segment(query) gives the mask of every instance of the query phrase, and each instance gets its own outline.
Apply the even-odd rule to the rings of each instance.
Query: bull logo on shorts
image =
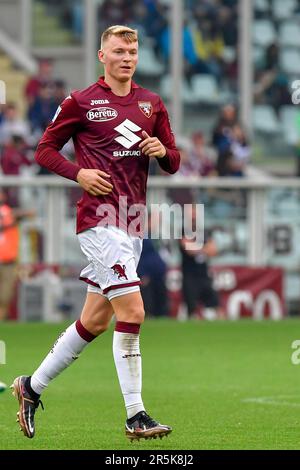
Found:
[[[121,278],[128,280],[127,276],[125,272],[126,271],[126,267],[125,265],[121,266],[120,264],[116,264],[111,267],[112,271],[113,269],[114,275],[118,275],[118,279],[123,279]]]

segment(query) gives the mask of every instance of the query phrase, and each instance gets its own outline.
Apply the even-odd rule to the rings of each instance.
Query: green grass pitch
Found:
[[[300,365],[293,365],[291,361],[293,340],[300,339],[300,320],[287,319],[280,322],[244,320],[236,322],[224,321],[213,322],[193,321],[182,323],[171,320],[147,320],[142,328],[141,341],[143,364],[143,399],[149,413],[155,418],[173,427],[173,432],[168,438],[130,443],[124,436],[125,411],[112,357],[112,328],[90,345],[76,362],[51,384],[43,396],[45,411],[38,409],[36,416],[37,435],[32,440],[25,438],[19,430],[16,421],[17,402],[8,389],[0,395],[0,449],[86,449],[127,450],[144,449],[151,450],[236,449],[300,449]],[[7,365],[0,365],[0,380],[10,385],[14,377],[21,374],[30,374],[38,365],[65,325],[29,324],[0,324],[0,339],[6,342]]]

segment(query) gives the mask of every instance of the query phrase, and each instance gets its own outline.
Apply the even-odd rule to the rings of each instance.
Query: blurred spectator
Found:
[[[219,176],[244,176],[246,167],[249,161],[251,153],[251,149],[245,133],[238,121],[236,108],[232,105],[226,105],[222,110],[219,120],[213,132],[213,143],[218,151],[217,170]]]
[[[246,167],[249,162],[251,154],[251,149],[247,138],[245,133],[238,124],[233,127],[232,132],[232,138],[230,148],[232,152],[233,156],[233,163],[235,167],[235,171],[240,173],[233,176],[244,176]]]
[[[195,51],[199,60],[205,63],[207,68],[207,73],[214,75],[219,83],[222,74],[223,64],[223,60],[222,60],[224,48],[224,44],[222,36],[216,25],[208,20],[202,20],[196,23],[192,31],[193,33],[193,39],[195,46]],[[201,70],[198,70],[201,74]]]
[[[12,136],[17,136],[22,137],[24,141],[28,141],[30,134],[30,129],[28,123],[24,119],[20,118],[16,104],[11,102],[7,104],[4,108],[2,119],[0,125],[0,145],[3,145],[7,143],[11,140]]]
[[[4,111],[5,105],[0,103],[0,125],[1,127],[4,117]]]
[[[151,239],[151,235],[157,232],[160,233],[161,225],[163,222],[160,213],[153,212],[148,215],[148,238],[144,238],[142,252],[138,268],[138,274],[141,280],[141,294],[143,298],[146,314],[153,316],[164,316],[168,314],[168,304],[166,284],[166,276],[167,266],[160,253],[159,248],[158,240]]]
[[[181,263],[183,286],[182,284],[183,299],[186,305],[189,317],[197,317],[199,304],[204,305],[203,317],[210,320],[221,316],[221,312],[218,295],[213,286],[212,280],[209,273],[209,258],[217,255],[217,246],[211,235],[208,232],[205,234],[204,245],[200,248],[196,241],[189,238],[186,233],[180,241]],[[192,230],[196,230],[196,211],[193,205],[190,216],[194,226]]]
[[[238,41],[238,0],[223,0],[222,3],[218,9],[218,18],[217,16],[218,25],[222,34],[223,39],[226,46],[236,46]]]
[[[146,6],[143,2],[137,1],[135,2],[131,2],[130,20],[128,22],[128,26],[134,29],[138,29],[139,40],[142,44],[149,34],[148,31],[148,26],[151,25],[151,19],[148,14],[148,10]]]
[[[213,131],[213,135],[212,140],[213,144],[219,152],[220,152],[226,149],[230,146],[231,138],[231,131],[234,126],[238,123],[237,111],[235,106],[231,104],[226,104],[222,109],[216,126]]]
[[[222,177],[229,176],[235,176],[236,171],[238,171],[238,168],[235,168],[234,161],[234,157],[232,152],[230,148],[227,148],[227,149],[219,153],[217,164],[217,170],[218,176]]]
[[[9,309],[12,299],[17,276],[17,263],[19,247],[19,233],[17,223],[23,217],[33,216],[32,211],[24,211],[11,208],[6,201],[6,196],[3,190],[0,188],[0,321],[4,320],[8,317]]]
[[[210,74],[215,75],[216,78],[219,79],[219,69],[214,67],[210,64],[209,60],[204,60],[199,56],[197,54],[193,34],[189,24],[185,21],[183,29],[183,53],[185,69],[185,74],[189,79],[194,73],[205,74]],[[167,23],[160,36],[160,49],[164,59],[168,63],[171,51],[170,28]]]
[[[198,169],[194,162],[191,158],[191,144],[190,140],[186,138],[181,137],[176,139],[177,147],[180,153],[180,166],[177,175],[184,177],[195,177],[199,176]],[[194,193],[193,189],[189,188],[178,188],[174,189],[170,188],[168,192],[169,196],[173,202],[181,205],[193,203],[194,199]]]
[[[154,50],[157,55],[160,53],[159,48],[159,38],[168,21],[167,15],[168,7],[155,0],[145,0],[142,2],[139,0],[135,0],[137,1],[131,3],[131,21],[138,29],[140,35],[140,26],[142,29],[142,33],[141,40],[145,39],[146,35],[150,38],[153,43]]]
[[[126,0],[104,0],[98,10],[98,18],[99,30],[101,33],[108,27],[115,24],[120,24],[120,25],[129,23],[131,18],[130,13],[130,3]]]
[[[251,150],[246,137],[243,131],[237,123],[230,131],[230,135],[229,142],[228,146],[219,152],[217,164],[217,171],[219,176],[230,176],[237,177],[245,175],[246,168],[250,158]]]
[[[212,176],[216,174],[215,166],[216,154],[214,150],[210,147],[206,145],[205,137],[203,133],[199,131],[192,134],[192,145],[190,153],[190,158],[194,163],[196,169],[199,176]]]
[[[54,88],[48,84],[44,84],[40,86],[39,94],[38,93],[28,111],[28,118],[30,122],[31,127],[33,131],[37,131],[43,132],[48,125],[51,121],[56,111],[57,107],[57,103],[54,96]]]
[[[144,303],[146,315],[157,317],[166,316],[168,312],[167,292],[166,285],[166,265],[155,246],[155,242],[150,239],[145,238],[143,242],[143,249],[138,268],[138,274],[141,280],[141,293]]]
[[[277,112],[281,106],[290,104],[290,100],[289,83],[287,75],[281,70],[279,60],[279,47],[277,43],[271,43],[266,49],[264,58],[260,66],[256,71],[254,94],[255,103],[261,103],[268,104],[274,107]]]
[[[178,137],[176,140],[177,147],[180,152],[180,166],[177,174],[184,176],[199,176],[198,167],[196,159],[191,159],[191,154],[192,148],[190,139],[183,137]]]
[[[84,4],[83,0],[68,0],[68,4],[66,10],[64,19],[67,27],[72,29],[74,37],[77,41],[81,41],[83,36],[84,22]]]
[[[261,75],[255,88],[255,103],[262,103],[271,105],[277,111],[284,105],[290,105],[291,101],[289,89],[289,84],[288,77],[283,73],[278,70],[276,71],[269,71]]]
[[[57,80],[55,81],[54,96],[54,100],[56,104],[56,106],[59,106],[66,97],[67,96],[66,87],[66,83],[62,80]]]
[[[33,162],[29,159],[28,152],[28,147],[25,141],[22,136],[15,135],[17,136],[12,136],[8,143],[4,146],[1,155],[1,166],[2,172],[6,175],[20,175],[22,166],[30,166]]]
[[[31,77],[28,81],[25,87],[25,96],[30,107],[35,99],[39,94],[41,86],[46,85],[46,84],[54,88],[53,69],[53,65],[51,60],[47,59],[41,59],[39,62],[39,68],[37,76]]]
[[[279,48],[277,43],[271,43],[266,49],[265,53],[265,57],[264,70],[267,71],[274,70],[278,69],[279,65]]]

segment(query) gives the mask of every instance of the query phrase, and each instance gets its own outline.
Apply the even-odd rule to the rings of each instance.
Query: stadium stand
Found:
[[[187,0],[185,4],[183,48],[185,52],[185,75],[182,87],[184,110],[183,136],[176,136],[180,142],[183,162],[181,175],[200,177],[226,175],[268,180],[271,174],[293,175],[294,170],[295,154],[299,155],[300,112],[291,104],[290,85],[300,75],[300,2],[296,0],[282,2],[275,0],[258,0],[254,1],[253,40],[254,75],[253,86],[253,134],[247,135],[237,115],[234,125],[225,126],[227,135],[222,150],[213,135],[221,110],[227,103],[239,104],[238,81],[238,0]],[[33,0],[32,21],[32,55],[53,66],[48,78],[39,72],[30,75],[2,51],[0,57],[1,79],[10,84],[8,91],[8,101],[14,103],[26,130],[25,134],[19,129],[14,139],[5,144],[1,137],[7,127],[7,109],[1,108],[0,121],[0,164],[2,173],[6,175],[18,174],[22,177],[45,173],[33,163],[34,148],[43,130],[51,118],[57,105],[70,90],[83,86],[82,56],[83,36],[83,5],[81,1]],[[98,34],[111,23],[125,23],[140,30],[140,61],[136,74],[137,82],[160,93],[170,108],[172,100],[172,84],[169,65],[170,41],[168,28],[170,0],[149,0],[128,2],[124,0],[98,0],[97,17]],[[234,261],[242,263],[246,262],[247,222],[245,195],[240,191],[216,191],[192,190],[188,196],[208,204],[210,226],[216,226],[222,217],[233,217],[236,223],[234,228],[228,223],[224,229],[231,241],[215,262]],[[10,202],[27,206],[38,205],[38,216],[26,233],[31,232],[29,241],[24,242],[23,254],[30,245],[33,253],[26,258],[42,261],[45,255],[45,241],[43,208],[47,198],[44,188],[22,188],[22,197]],[[71,242],[74,217],[73,203],[76,198],[76,190],[66,190],[63,257],[71,265],[75,249]],[[12,21],[6,32],[10,29],[13,40],[20,40]],[[33,95],[28,90],[29,82],[38,84]],[[161,175],[157,167],[151,164],[151,175]],[[291,196],[294,206],[299,206],[296,192]],[[73,159],[73,148],[69,146],[65,153]],[[284,205],[278,215],[284,220]],[[169,194],[166,190],[162,200],[168,200]],[[6,27],[0,17],[0,30]],[[82,260],[79,253],[76,261],[79,265]]]

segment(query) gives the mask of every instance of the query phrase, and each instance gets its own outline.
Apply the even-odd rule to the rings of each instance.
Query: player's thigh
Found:
[[[145,315],[144,310],[144,306],[142,298],[140,291],[136,291],[115,297],[112,299],[110,301],[114,311],[117,321],[140,324],[144,321],[144,317]]]
[[[80,319],[83,326],[90,332],[95,335],[97,335],[105,331],[109,326],[112,317],[114,312],[112,305],[107,298],[97,293],[88,292],[84,306],[81,315]]]

